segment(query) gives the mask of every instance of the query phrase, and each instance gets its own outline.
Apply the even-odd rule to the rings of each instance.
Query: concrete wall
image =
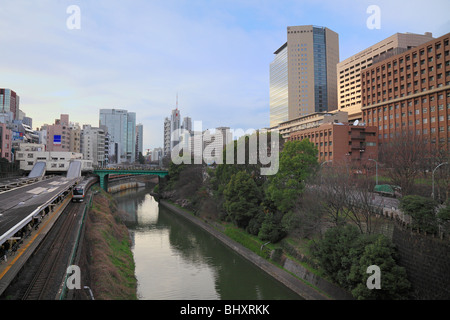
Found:
[[[392,240],[398,249],[399,265],[405,267],[408,277],[414,289],[416,298],[419,299],[435,299],[450,300],[450,243],[448,239],[443,240],[430,236],[414,233],[409,230],[395,225]]]

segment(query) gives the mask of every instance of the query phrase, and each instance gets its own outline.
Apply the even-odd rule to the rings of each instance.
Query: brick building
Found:
[[[385,143],[402,133],[409,133],[420,137],[430,146],[442,146],[448,150],[450,142],[450,46],[449,41],[450,33],[444,35],[397,55],[382,60],[361,72],[362,96],[362,120],[369,126],[375,126],[378,130],[378,139],[380,144]]]
[[[289,140],[301,140],[308,138],[318,149],[318,154],[319,162],[327,161],[340,162],[350,161],[362,164],[367,163],[369,159],[377,159],[378,154],[377,135],[377,128],[373,126],[367,126],[356,123],[354,124],[334,122],[335,123],[323,123],[316,127],[298,131],[291,132]]]

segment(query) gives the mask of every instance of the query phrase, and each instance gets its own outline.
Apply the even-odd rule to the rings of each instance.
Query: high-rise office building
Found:
[[[109,148],[111,160],[116,163],[121,163],[126,161],[131,163],[135,161],[136,121],[136,114],[133,112],[128,112],[127,110],[117,109],[100,109],[100,118],[99,120],[100,126],[106,126],[109,137],[110,148]]]
[[[13,119],[15,120],[19,119],[19,112],[20,114],[19,105],[20,99],[18,95],[13,90],[5,88],[0,88],[0,113],[6,113],[11,112],[13,115]]]
[[[171,150],[178,144],[179,140],[179,131],[177,130],[181,129],[180,125],[181,125],[180,121],[181,117],[180,110],[179,111],[177,107],[176,109],[172,110],[171,121]]]
[[[127,154],[127,161],[131,163],[135,162],[136,158],[136,113],[132,112],[128,112],[127,117],[127,150],[126,148]]]
[[[137,124],[136,127],[136,161],[140,160],[139,159],[139,154],[140,154],[144,155],[143,144],[143,125],[141,124]]]
[[[338,88],[338,106],[340,110],[348,112],[350,121],[362,119],[361,111],[362,101],[361,71],[362,72],[376,62],[391,56],[398,54],[429,41],[433,39],[432,34],[427,32],[423,35],[410,33],[397,33],[350,57],[342,61],[337,64]]]
[[[270,66],[270,127],[275,127],[281,122],[317,112],[331,111],[337,109],[337,82],[336,66],[339,61],[339,43],[338,34],[328,28],[308,25],[310,26],[295,26],[287,27],[287,42],[274,52],[275,57]]]
[[[171,147],[171,122],[169,118],[167,116],[164,121],[164,136],[163,153],[163,157],[171,156],[170,155]]]
[[[190,117],[185,117],[183,118],[182,129],[186,130],[190,132],[192,131],[192,121]]]

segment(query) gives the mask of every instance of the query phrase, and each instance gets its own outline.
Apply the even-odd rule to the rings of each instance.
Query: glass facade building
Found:
[[[270,65],[270,126],[273,127],[280,123],[288,120],[288,75],[287,71],[288,65],[287,45],[285,44],[275,52],[276,56],[274,60]]]
[[[108,131],[110,144],[113,146],[110,150],[110,157],[112,157],[112,161],[116,163],[121,163],[126,161],[133,162],[135,161],[136,128],[136,114],[132,112],[128,113],[128,110],[114,109],[100,109],[100,116],[99,118],[100,126],[105,125]]]
[[[270,66],[270,127],[274,129],[279,123],[317,112],[337,110],[337,79],[336,66],[339,61],[339,47],[338,34],[328,28],[313,26],[294,26],[287,28],[287,42],[275,52],[275,57]]]
[[[325,29],[321,28],[313,27],[313,39],[314,61],[314,97],[315,103],[314,107],[316,112],[328,111],[324,109],[328,107],[327,91],[327,72],[326,49],[326,40]]]

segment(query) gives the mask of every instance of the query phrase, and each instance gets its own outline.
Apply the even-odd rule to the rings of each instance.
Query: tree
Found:
[[[269,184],[267,190],[268,197],[273,201],[275,205],[281,212],[286,213],[293,208],[295,203],[302,192],[305,186],[304,182],[317,166],[317,148],[307,139],[300,141],[290,141],[286,142],[280,156],[280,160],[278,173],[269,177]]]
[[[415,180],[422,171],[425,165],[425,161],[430,157],[429,149],[423,137],[410,132],[405,132],[394,137],[387,143],[382,144],[379,150],[379,160],[386,165],[388,175],[394,185],[400,186],[404,196],[412,193],[415,181]]]
[[[357,264],[354,264],[351,268],[349,279],[358,284],[352,291],[353,296],[360,300],[366,299],[391,300],[407,299],[409,291],[411,285],[407,278],[406,272],[404,268],[397,265],[395,259],[396,253],[393,244],[384,236],[380,234],[374,242],[365,246],[364,251]],[[380,270],[380,288],[369,289],[366,282],[371,274],[367,272],[369,266],[377,266]]]
[[[312,252],[314,257],[318,260],[319,265],[324,271],[335,283],[352,292],[353,296],[358,299],[402,299],[407,298],[410,286],[406,273],[404,268],[398,266],[396,262],[396,252],[392,242],[382,235],[373,235],[361,234],[354,225],[347,225],[330,228],[325,234],[323,239],[314,244]],[[378,266],[381,271],[381,290],[375,289],[370,290],[367,286],[367,279],[371,275],[367,273],[368,267],[373,265]]]
[[[238,226],[245,229],[248,225],[251,219],[255,217],[260,211],[260,204],[262,200],[262,195],[255,182],[249,174],[244,171],[240,171],[233,175],[230,180],[224,191],[224,195],[225,199],[224,206],[229,218]]]
[[[262,223],[259,231],[258,236],[261,240],[268,241],[275,243],[282,239],[286,234],[281,222],[283,215],[279,213],[274,213],[270,212],[266,214]]]
[[[415,195],[408,195],[410,196],[403,197],[400,201],[400,209],[406,214],[410,215],[413,219],[412,223],[412,227],[429,233],[435,233],[437,230],[437,218],[435,213],[436,203],[433,199]]]
[[[325,274],[329,276],[334,282],[348,288],[347,280],[353,260],[351,257],[355,256],[355,252],[362,250],[358,249],[360,233],[356,227],[352,225],[345,225],[331,228],[327,230],[324,235],[324,238],[315,243],[312,249],[312,254],[318,261],[319,266],[324,270]]]

